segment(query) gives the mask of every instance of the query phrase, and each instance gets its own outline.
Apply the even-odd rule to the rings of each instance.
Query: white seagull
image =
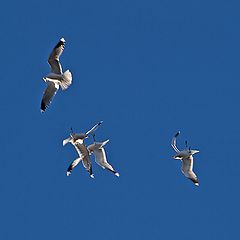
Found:
[[[107,140],[103,142],[96,142],[94,137],[94,143],[88,146],[87,148],[91,155],[91,153],[93,153],[95,158],[96,163],[102,167],[104,169],[106,169],[112,172],[118,177],[120,176],[118,172],[116,172],[112,166],[107,162],[106,155],[105,151],[103,147],[110,141],[108,140]]]
[[[47,83],[47,87],[44,93],[41,103],[41,112],[44,112],[46,109],[50,104],[53,98],[57,92],[59,88],[60,85],[62,89],[62,90],[66,90],[71,84],[72,82],[72,75],[70,71],[68,70],[63,73],[61,65],[59,61],[59,59],[64,49],[65,41],[64,37],[60,39],[60,40],[54,48],[51,53],[48,59],[48,63],[49,63],[51,68],[51,72],[45,77],[42,79]]]
[[[101,125],[102,121],[101,121],[88,131],[89,132],[77,134],[75,133],[71,133],[69,138],[63,140],[63,146],[70,142],[74,146],[78,153],[79,157],[80,158],[78,158],[72,162],[67,170],[67,176],[69,176],[74,168],[78,165],[81,160],[82,162],[84,167],[89,173],[90,177],[94,178],[94,176],[92,170],[92,166],[90,158],[90,155],[88,150],[84,143],[84,139],[87,138],[88,138],[89,134],[91,134],[95,131],[96,131],[99,126]]]
[[[176,133],[172,140],[171,145],[177,154],[174,156],[173,157],[174,159],[181,160],[182,162],[182,173],[188,178],[197,186],[199,186],[199,182],[197,177],[195,173],[193,171],[193,154],[200,152],[197,150],[191,150],[190,147],[188,149],[187,142],[185,142],[186,144],[186,149],[185,149],[181,151],[177,148],[176,143],[176,139],[180,132],[179,132],[177,133]]]

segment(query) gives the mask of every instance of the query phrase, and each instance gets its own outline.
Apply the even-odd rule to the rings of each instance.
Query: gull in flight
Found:
[[[112,166],[107,162],[106,154],[104,149],[103,147],[110,141],[108,140],[107,140],[103,142],[96,142],[95,140],[95,136],[93,133],[94,143],[88,146],[87,148],[90,154],[93,153],[95,158],[96,163],[102,167],[104,169],[106,169],[112,172],[118,177],[120,176],[118,172],[116,172]]]
[[[200,152],[197,150],[191,150],[190,147],[187,146],[187,140],[185,143],[187,148],[181,151],[177,148],[176,143],[176,138],[179,136],[180,132],[177,132],[173,138],[171,144],[172,148],[174,149],[177,154],[174,156],[173,157],[174,159],[181,160],[182,162],[182,173],[188,178],[197,186],[199,186],[199,182],[197,177],[195,173],[193,171],[193,154]]]
[[[70,142],[75,148],[79,156],[79,158],[78,158],[72,162],[67,170],[67,176],[69,176],[74,168],[78,165],[81,160],[82,162],[84,167],[89,173],[90,177],[94,178],[94,176],[92,170],[92,166],[90,158],[90,155],[88,150],[84,143],[84,139],[89,138],[87,137],[95,131],[96,131],[98,127],[102,124],[102,121],[98,123],[88,131],[89,132],[77,134],[72,132],[70,135],[70,137],[64,140],[63,141],[63,146]]]
[[[65,40],[66,39],[62,38],[60,40],[54,48],[51,53],[48,59],[48,63],[49,63],[51,68],[51,72],[45,77],[42,79],[47,83],[47,87],[44,93],[41,103],[41,112],[44,112],[46,109],[50,104],[53,98],[57,92],[59,88],[59,86],[64,90],[65,90],[71,85],[72,81],[72,75],[70,71],[68,70],[63,73],[61,64],[59,60],[60,57],[63,52],[65,44]]]

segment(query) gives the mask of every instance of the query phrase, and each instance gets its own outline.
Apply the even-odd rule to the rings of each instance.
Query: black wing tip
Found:
[[[196,179],[188,178],[197,186],[199,186],[199,182],[198,179]]]
[[[104,121],[99,121],[97,125],[101,125],[103,122]]]
[[[59,46],[64,46],[66,41],[65,40],[64,38],[61,38],[55,47],[56,48],[61,47]]]
[[[178,131],[175,135],[176,138],[180,133],[180,131]]]
[[[44,113],[47,107],[42,101],[41,106],[41,113]]]

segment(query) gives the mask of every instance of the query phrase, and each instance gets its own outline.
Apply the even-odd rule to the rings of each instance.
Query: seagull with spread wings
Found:
[[[188,178],[197,186],[199,186],[199,182],[197,177],[195,173],[193,171],[193,156],[194,154],[200,152],[197,150],[191,150],[190,147],[187,146],[187,140],[185,143],[187,148],[181,151],[177,148],[176,143],[176,138],[179,136],[180,132],[177,132],[173,138],[171,144],[172,147],[177,154],[174,156],[173,157],[174,159],[181,160],[182,162],[182,173]]]
[[[94,178],[94,176],[92,170],[92,166],[90,158],[90,155],[88,150],[84,143],[84,140],[89,137],[90,134],[94,134],[92,133],[95,132],[102,123],[102,121],[101,121],[95,125],[90,130],[85,133],[81,133],[79,134],[75,133],[71,133],[69,138],[63,140],[63,146],[70,142],[75,148],[79,156],[79,158],[78,158],[71,163],[67,171],[67,176],[69,176],[74,168],[82,161],[84,167],[89,173],[90,177]]]
[[[96,163],[102,167],[104,169],[106,169],[115,174],[115,176],[119,177],[120,176],[119,173],[114,170],[114,169],[107,161],[105,150],[103,147],[110,141],[108,140],[101,142],[96,142],[95,139],[95,135],[93,135],[94,141],[95,142],[87,147],[87,148],[91,155],[91,153],[93,153],[95,158]]]
[[[48,59],[48,63],[49,63],[51,68],[51,72],[45,77],[42,79],[47,83],[47,87],[44,93],[41,103],[41,112],[44,112],[46,109],[50,104],[53,98],[57,92],[59,88],[59,86],[64,90],[65,90],[71,85],[72,81],[72,75],[70,71],[68,70],[63,73],[61,64],[59,60],[60,57],[63,52],[65,44],[65,40],[66,39],[62,38],[60,40],[54,48],[51,53]]]

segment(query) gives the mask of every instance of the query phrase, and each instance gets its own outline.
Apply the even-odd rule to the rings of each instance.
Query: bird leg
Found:
[[[95,135],[95,133],[92,134],[92,135],[94,142],[96,142]]]

